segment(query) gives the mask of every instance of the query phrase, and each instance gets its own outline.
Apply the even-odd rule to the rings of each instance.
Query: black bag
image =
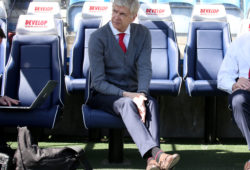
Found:
[[[80,163],[84,165],[84,169],[88,170],[92,170],[92,169],[85,156],[84,150],[82,148],[78,147],[74,147],[52,148],[39,148],[36,144],[32,144],[31,137],[29,130],[25,127],[18,127],[18,146],[14,156],[13,161],[16,165],[16,170],[76,170]]]

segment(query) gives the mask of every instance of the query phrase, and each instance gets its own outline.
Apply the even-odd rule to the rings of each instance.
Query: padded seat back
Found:
[[[28,15],[41,15],[52,16],[55,20],[55,21],[57,28],[58,34],[60,38],[60,43],[61,55],[62,63],[64,67],[64,71],[66,74],[67,58],[67,48],[66,39],[64,33],[64,23],[62,19],[60,7],[58,2],[30,2],[27,12]]]
[[[171,40],[172,37],[175,42],[174,31],[173,33],[174,25],[172,21],[170,8],[168,4],[142,4],[140,8],[139,17],[139,23],[142,24],[148,28],[151,34],[152,42],[152,51],[151,55],[152,69],[152,79],[168,79],[169,77],[169,59],[168,50],[169,46],[168,44],[168,40],[172,41]],[[173,36],[168,39],[170,34],[171,37],[171,35]]]
[[[193,18],[192,16],[193,21],[190,26],[189,34],[193,37],[195,44],[192,44],[196,51],[194,51],[196,55],[194,59],[190,58],[190,61],[194,61],[193,69],[194,73],[194,80],[216,80],[219,69],[223,59],[226,52],[226,45],[228,45],[228,36],[229,32],[226,18],[225,9],[223,6],[203,5],[197,5],[194,9],[193,14]]]
[[[150,92],[159,91],[163,93],[167,93],[178,94],[181,80],[178,72],[179,70],[179,56],[177,43],[175,34],[175,30],[174,23],[172,20],[171,12],[170,8],[168,4],[141,4],[138,19],[139,17],[139,23],[147,27],[151,33],[152,43],[151,61],[152,63],[152,77],[150,85]],[[174,83],[174,78],[180,79]],[[173,88],[175,90],[169,90]]]
[[[71,59],[70,64],[70,75],[75,78],[81,78],[85,77],[86,79],[86,68],[88,68],[88,41],[91,33],[98,29],[101,23],[102,15],[106,13],[110,13],[111,11],[111,3],[106,2],[100,3],[102,2],[85,2],[83,6],[82,13],[82,18],[80,21],[79,28],[76,37],[75,42],[73,46]],[[86,58],[86,62],[84,61]],[[102,10],[97,10],[100,9]]]
[[[58,86],[54,90],[52,94],[49,98],[40,108],[48,108],[53,105],[57,105],[62,104],[61,95],[63,90],[61,86],[62,82],[62,70],[60,58],[59,44],[59,40],[55,24],[54,19],[49,17],[21,15],[19,18],[17,26],[16,34],[13,39],[13,43],[9,61],[8,61],[6,69],[6,73],[4,77],[4,94],[13,98],[20,100],[20,105],[26,106],[31,104],[45,85],[49,80],[58,80]]]
[[[186,49],[185,48],[183,71],[185,81],[186,80],[186,84],[189,95],[206,94],[211,94],[215,95],[220,93],[217,89],[217,76],[219,69],[231,40],[229,25],[227,22],[225,7],[221,5],[196,5],[193,10],[192,21],[190,22],[188,35]]]
[[[217,29],[211,30],[206,30],[198,29],[200,30],[196,30],[197,40],[197,52],[196,50],[197,56],[196,61],[195,66],[196,64],[195,73],[195,79],[198,80],[216,80],[217,78],[217,74],[218,72],[224,56],[223,43],[223,39],[220,38],[223,37],[223,30],[215,30]]]

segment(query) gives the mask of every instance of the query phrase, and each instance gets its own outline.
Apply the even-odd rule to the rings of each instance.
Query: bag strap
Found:
[[[88,160],[86,157],[85,151],[80,147],[76,147],[78,146],[74,147],[69,147],[71,148],[77,152],[79,154],[77,155],[79,159],[81,164],[83,165],[85,170],[93,170],[93,169]]]

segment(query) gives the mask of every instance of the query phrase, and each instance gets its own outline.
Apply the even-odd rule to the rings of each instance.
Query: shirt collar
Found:
[[[113,25],[111,21],[110,20],[109,25],[113,33],[113,35],[117,35],[123,32],[119,32]],[[130,24],[129,24],[127,29],[126,29],[124,33],[126,34],[130,34]]]

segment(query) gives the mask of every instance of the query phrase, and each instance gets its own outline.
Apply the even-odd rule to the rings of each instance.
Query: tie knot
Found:
[[[117,34],[119,35],[119,40],[123,40],[125,35],[125,33],[121,33]]]

